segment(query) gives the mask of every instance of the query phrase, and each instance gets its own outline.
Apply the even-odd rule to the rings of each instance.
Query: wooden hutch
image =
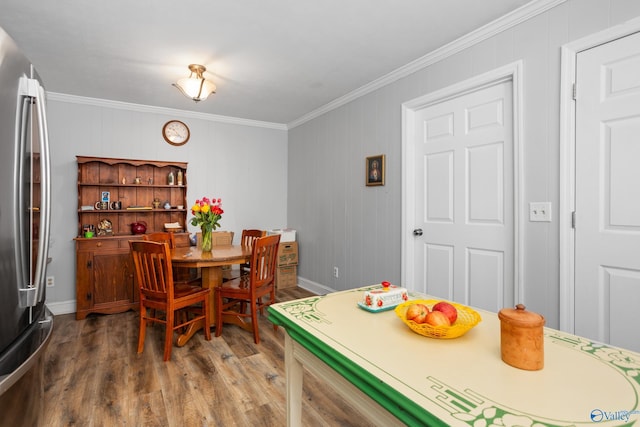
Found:
[[[128,240],[141,239],[141,235],[132,234],[132,223],[146,222],[147,233],[165,231],[164,224],[177,223],[182,227],[176,231],[176,243],[181,246],[189,246],[189,236],[186,226],[187,214],[189,207],[187,203],[187,162],[141,160],[77,156],[78,218],[76,244],[76,319],[82,319],[91,313],[115,313],[137,308],[138,295],[133,264],[130,254]],[[95,237],[85,238],[85,228],[95,228]],[[108,200],[108,209],[100,209],[99,201]],[[120,208],[112,209],[112,202],[121,201]],[[171,173],[174,180],[168,179]]]

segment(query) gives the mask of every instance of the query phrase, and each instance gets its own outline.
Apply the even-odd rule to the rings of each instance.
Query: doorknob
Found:
[[[413,235],[416,236],[422,236],[423,234],[423,230],[421,229],[414,229],[413,231]]]

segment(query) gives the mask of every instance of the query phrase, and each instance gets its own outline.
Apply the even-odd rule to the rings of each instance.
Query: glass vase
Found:
[[[202,240],[202,245],[201,249],[203,252],[207,252],[212,250],[212,232],[211,230],[207,230],[203,227],[201,228]]]

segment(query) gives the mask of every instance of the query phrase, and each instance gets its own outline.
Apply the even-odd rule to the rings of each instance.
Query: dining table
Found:
[[[184,268],[197,268],[201,269],[202,287],[210,289],[209,300],[209,311],[210,327],[215,325],[216,314],[214,289],[223,282],[223,267],[238,264],[249,262],[252,254],[252,247],[244,245],[223,245],[214,247],[209,251],[202,251],[200,246],[177,247],[171,250],[171,261],[173,266]],[[185,332],[178,337],[177,346],[183,346],[199,330],[205,327],[204,322],[197,322],[190,325]],[[250,331],[250,326],[239,317],[225,316],[224,323],[232,323]]]
[[[640,353],[602,343],[551,328],[544,327],[544,367],[539,370],[523,370],[505,363],[501,357],[501,327],[498,314],[475,308],[481,317],[481,322],[460,337],[452,339],[434,339],[414,333],[392,310],[373,312],[362,308],[364,291],[380,288],[379,284],[273,304],[268,308],[269,320],[285,329],[285,360],[287,407],[287,426],[302,425],[302,390],[303,374],[308,371],[327,382],[335,392],[357,409],[351,416],[365,418],[368,425],[453,426],[622,426],[640,423]],[[431,299],[435,297],[411,292],[408,299]]]

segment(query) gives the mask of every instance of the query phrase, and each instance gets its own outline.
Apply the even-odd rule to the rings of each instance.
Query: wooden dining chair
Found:
[[[222,333],[224,317],[229,315],[242,319],[250,318],[252,326],[255,344],[260,344],[258,325],[258,311],[262,312],[264,308],[275,302],[275,281],[276,261],[280,235],[263,236],[255,240],[251,260],[251,269],[248,274],[243,275],[238,278],[225,282],[215,288],[216,314],[216,327],[215,336],[219,337]],[[247,305],[249,309],[248,314],[246,309]],[[274,325],[274,331],[278,326]]]
[[[138,349],[138,353],[143,352],[147,324],[160,323],[165,325],[164,361],[170,360],[173,343],[173,334],[175,330],[183,328],[195,322],[204,321],[205,325],[209,325],[209,295],[210,289],[197,286],[184,286],[178,289],[174,287],[170,249],[169,244],[143,240],[133,241],[129,243],[134,263],[139,292],[140,315]],[[175,313],[181,310],[188,310],[191,316],[179,316],[179,322]],[[211,340],[210,328],[204,327],[206,340]]]
[[[201,286],[202,281],[201,276],[197,268],[173,267],[173,273],[174,285],[178,287],[186,285],[197,285]],[[154,232],[152,233],[144,234],[143,237],[144,240],[168,244],[170,249],[174,249],[176,247],[176,243],[174,233],[168,232]]]
[[[242,231],[241,242],[241,246],[253,247],[255,240],[266,235],[266,231],[255,229],[245,229]],[[240,275],[243,275],[249,272],[250,266],[250,262],[240,264]]]
[[[212,234],[212,247],[221,246],[227,246],[232,245],[234,236],[234,231],[213,231]],[[224,282],[233,278],[232,272],[232,268],[229,264],[221,267],[223,279]]]

